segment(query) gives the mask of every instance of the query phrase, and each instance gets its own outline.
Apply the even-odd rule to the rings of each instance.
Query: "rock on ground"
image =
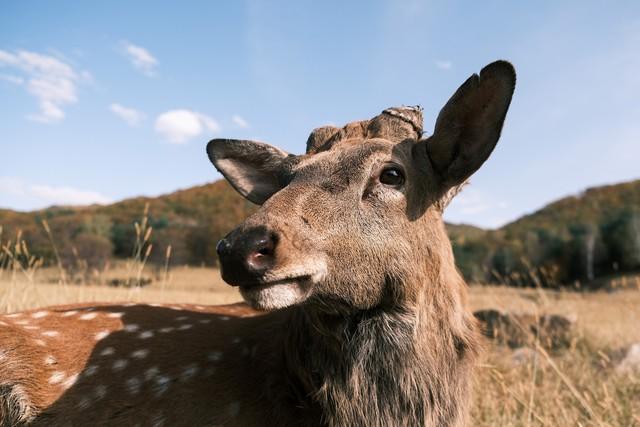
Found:
[[[629,347],[624,358],[620,361],[616,367],[616,372],[621,374],[636,373],[640,373],[640,343],[635,343]]]
[[[494,309],[478,310],[474,314],[480,323],[484,334],[489,338],[494,340],[501,344],[505,344],[512,348],[531,346],[537,338],[540,344],[547,349],[556,350],[568,347],[572,342],[575,320],[559,315],[544,315],[538,316],[527,314],[503,313]]]

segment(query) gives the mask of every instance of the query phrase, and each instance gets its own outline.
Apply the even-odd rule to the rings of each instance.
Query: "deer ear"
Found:
[[[516,75],[513,66],[505,61],[496,61],[483,68],[479,74],[474,74],[462,84],[442,109],[436,121],[434,133],[426,142],[428,154],[433,166],[442,179],[442,184],[448,188],[462,183],[484,163],[493,150],[499,138],[505,117],[510,104],[516,81]]]
[[[253,203],[262,204],[270,197],[285,186],[288,181],[290,166],[285,160],[293,156],[273,146],[263,143],[245,140],[213,139],[207,145],[207,155],[216,168],[240,194]]]

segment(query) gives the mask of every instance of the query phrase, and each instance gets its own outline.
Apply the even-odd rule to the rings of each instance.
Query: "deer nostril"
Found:
[[[268,256],[272,255],[272,248],[268,247],[262,247],[264,248],[260,248],[257,252],[257,255],[264,256]]]
[[[254,250],[250,252],[247,257],[247,263],[250,268],[254,270],[265,270],[271,266],[273,260],[275,244],[272,238],[264,238],[255,242]]]

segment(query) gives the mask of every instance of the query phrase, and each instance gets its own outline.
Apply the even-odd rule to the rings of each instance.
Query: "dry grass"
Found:
[[[530,361],[523,364],[513,363],[513,350],[489,343],[476,380],[475,405],[471,416],[476,426],[640,426],[640,376],[616,374],[615,366],[627,345],[640,342],[640,290],[625,290],[614,292],[580,293],[477,286],[471,288],[471,299],[474,309],[491,308],[521,313],[565,315],[576,319],[575,340],[569,349],[550,354],[537,347]]]
[[[172,269],[167,280],[153,280],[149,286],[141,287],[116,287],[92,284],[71,284],[60,281],[57,269],[50,268],[37,271],[30,279],[20,272],[6,272],[0,278],[0,313],[16,311],[49,305],[99,301],[108,302],[120,302],[127,301],[136,302],[218,304],[237,302],[241,299],[238,290],[223,283],[217,270],[209,268],[180,267]],[[126,265],[103,272],[97,282],[109,283],[112,278],[125,277]]]

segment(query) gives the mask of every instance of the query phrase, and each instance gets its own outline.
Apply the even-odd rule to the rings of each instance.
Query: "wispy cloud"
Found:
[[[109,108],[112,112],[126,122],[130,126],[137,126],[143,121],[146,116],[144,113],[135,109],[126,107],[120,104],[116,103],[112,103]]]
[[[506,221],[504,217],[505,210],[510,206],[507,202],[500,200],[485,192],[471,186],[467,185],[453,200],[445,212],[445,217],[447,221],[477,224],[481,221],[483,226],[496,227],[503,225]]]
[[[28,51],[20,50],[14,53],[0,50],[0,67],[8,67],[23,72],[26,78],[10,75],[4,75],[2,79],[17,84],[25,84],[26,91],[38,100],[40,113],[27,116],[29,119],[44,123],[52,123],[61,121],[65,116],[63,106],[75,103],[78,101],[76,84],[81,81],[90,79],[89,73],[85,72],[79,73],[68,64],[61,60],[52,56]]]
[[[131,43],[127,41],[122,41],[122,48],[124,53],[128,58],[133,66],[145,75],[147,76],[151,76],[155,75],[155,70],[159,62],[148,50],[140,46]]]
[[[98,192],[94,191],[83,190],[66,186],[55,186],[35,184],[28,183],[21,179],[10,177],[0,177],[0,195],[11,196],[15,198],[21,199],[23,205],[35,208],[40,208],[52,205],[68,205],[107,204],[113,202],[110,198]]]
[[[448,70],[451,69],[453,65],[451,61],[447,60],[437,60],[436,59],[435,64],[438,69],[444,70]]]
[[[204,114],[184,109],[177,109],[165,112],[161,114],[156,118],[155,125],[155,130],[166,138],[170,143],[179,144],[184,144],[189,140],[202,134],[205,130],[211,133],[216,133],[220,131],[220,126],[216,120]]]
[[[237,126],[241,128],[245,129],[250,127],[249,123],[242,117],[238,115],[233,115],[232,118],[233,123]]]
[[[22,85],[24,82],[24,78],[18,76],[6,74],[0,74],[0,80],[1,80],[18,85]]]

